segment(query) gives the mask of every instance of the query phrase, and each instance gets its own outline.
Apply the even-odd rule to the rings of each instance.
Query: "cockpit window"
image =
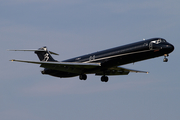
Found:
[[[166,42],[166,40],[162,39],[162,42]]]
[[[167,41],[163,39],[160,39],[152,41],[152,43],[158,44],[161,43],[165,43]]]

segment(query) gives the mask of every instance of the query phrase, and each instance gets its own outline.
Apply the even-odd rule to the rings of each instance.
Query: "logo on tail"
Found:
[[[44,59],[41,61],[46,61],[46,63],[49,59],[49,54],[47,52],[44,56]]]

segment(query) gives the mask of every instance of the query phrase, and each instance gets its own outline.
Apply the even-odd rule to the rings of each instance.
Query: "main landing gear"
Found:
[[[79,77],[80,80],[86,80],[87,79],[87,75],[85,74],[81,74]]]
[[[168,62],[168,58],[166,57],[170,56],[168,54],[164,54],[164,57],[163,62]]]
[[[104,82],[108,82],[108,77],[104,75],[101,77],[101,81]]]
[[[104,82],[108,82],[109,78],[107,76],[103,75],[101,78],[101,81]],[[82,80],[86,80],[87,79],[87,75],[85,74],[81,74],[80,76],[79,74],[79,79]]]

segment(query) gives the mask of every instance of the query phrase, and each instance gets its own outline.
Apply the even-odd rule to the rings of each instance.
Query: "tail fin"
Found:
[[[34,51],[37,55],[38,56],[40,61],[47,61],[45,62],[50,61],[57,61],[50,55],[52,54],[57,55],[59,54],[49,51],[48,50],[46,46],[41,48],[40,48],[37,50],[9,50],[12,51]]]
[[[51,54],[59,55],[53,52],[50,52],[50,51],[49,52],[46,46],[45,47],[40,48],[37,50],[35,52],[39,58],[40,61],[46,61],[47,62],[47,61],[57,61],[51,55]],[[50,53],[52,53],[50,54]]]

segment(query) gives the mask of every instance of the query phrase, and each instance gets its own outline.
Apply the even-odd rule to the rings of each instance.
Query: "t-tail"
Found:
[[[58,61],[54,59],[51,55],[51,54],[58,55],[60,55],[51,51],[48,51],[47,47],[45,46],[41,48],[40,48],[37,50],[9,50],[12,51],[34,51],[35,53],[35,55],[36,53],[40,61],[44,61],[45,62],[49,61],[53,62],[57,62]]]
[[[37,50],[35,52],[39,58],[40,61],[46,61],[44,62],[51,61],[57,61],[50,55],[53,54],[57,55],[59,54],[49,51],[48,50],[46,46],[41,48],[40,48]]]

